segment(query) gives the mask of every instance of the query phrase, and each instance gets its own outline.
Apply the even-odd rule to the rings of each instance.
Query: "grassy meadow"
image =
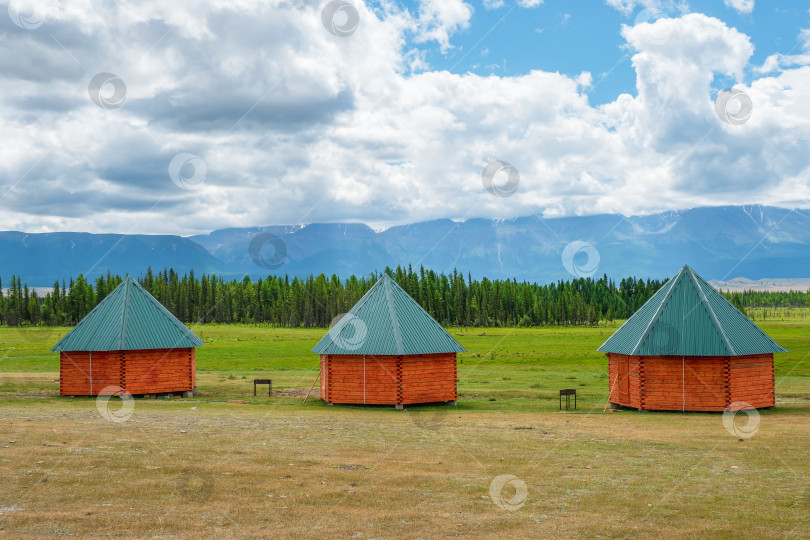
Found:
[[[191,327],[206,343],[197,352],[197,397],[186,399],[134,400],[131,415],[119,423],[104,418],[93,399],[58,397],[58,355],[47,351],[69,328],[0,329],[0,474],[6,487],[0,491],[0,537],[104,536],[181,538],[218,535],[244,537],[433,538],[457,536],[741,537],[769,538],[810,535],[810,325],[804,318],[757,322],[774,339],[792,352],[776,356],[777,407],[760,412],[759,428],[751,438],[739,438],[723,426],[723,414],[622,411],[602,414],[608,392],[607,361],[596,349],[616,328],[448,329],[468,351],[459,355],[459,400],[457,406],[416,406],[399,413],[391,407],[328,406],[316,398],[302,404],[301,396],[316,379],[318,358],[309,351],[326,330],[210,325]],[[558,389],[577,388],[579,407],[577,412],[558,412]],[[253,395],[253,378],[272,378],[277,396]]]

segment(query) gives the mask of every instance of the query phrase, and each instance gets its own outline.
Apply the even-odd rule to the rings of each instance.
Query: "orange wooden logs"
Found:
[[[399,405],[457,400],[457,376],[456,353],[396,356],[392,355],[381,356],[361,355],[320,355],[321,398],[330,403],[359,404],[390,404]]]
[[[195,350],[191,348],[117,351],[73,351],[60,353],[60,395],[98,395],[107,386],[119,386],[132,395],[186,391],[192,390],[196,385],[195,362]]]
[[[609,363],[609,379],[612,389],[608,401],[621,405],[646,410],[722,411],[729,405],[736,402],[745,402],[756,408],[775,406],[773,354],[725,357],[635,356],[608,353]]]

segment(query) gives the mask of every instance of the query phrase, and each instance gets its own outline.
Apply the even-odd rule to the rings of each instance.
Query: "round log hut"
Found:
[[[320,396],[326,403],[395,405],[398,410],[409,404],[443,402],[455,402],[457,398],[457,375],[456,354],[465,350],[459,343],[388,275],[384,274],[348,313],[341,318],[312,350],[320,355]]]
[[[611,336],[598,350],[604,352],[609,360],[609,401],[613,404],[645,410],[706,411],[724,411],[728,406],[732,409],[772,407],[775,403],[773,353],[786,352],[688,266],[684,267],[671,279]]]
[[[128,276],[61,340],[50,350],[60,352],[60,395],[94,395],[114,393],[118,387],[133,395],[182,392],[193,392],[196,383],[195,368],[195,347],[202,346],[202,341],[175,317],[135,280]]]

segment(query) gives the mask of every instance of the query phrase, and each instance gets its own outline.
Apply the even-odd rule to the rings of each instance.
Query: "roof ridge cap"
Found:
[[[654,324],[660,316],[669,299],[672,295],[675,287],[682,277],[686,265],[670,280],[671,284],[660,304],[653,315],[644,331],[630,354],[637,355],[642,343],[643,343],[651,331]]]
[[[50,350],[51,352],[55,352],[62,342],[75,330],[79,329],[85,322],[91,314],[98,310],[102,303],[116,291],[123,283],[122,282],[111,291],[99,302],[79,321],[74,325],[72,329],[59,340]]]
[[[129,310],[131,294],[131,283],[133,280],[128,274],[124,281],[125,293],[122,313],[121,332],[119,336],[119,350],[124,350],[126,346],[127,324],[128,324]]]
[[[694,285],[697,290],[698,295],[701,301],[708,313],[717,331],[731,356],[736,356],[736,352],[720,322],[714,310],[711,306],[700,284],[694,271],[690,271],[689,274]]]
[[[146,296],[147,300],[165,316],[167,320],[185,336],[193,341],[198,339],[202,344],[202,340],[197,336],[181,321],[147,290],[136,281],[132,281]],[[179,341],[175,343],[179,344]]]
[[[740,310],[729,301],[723,294],[718,291],[714,292],[718,292],[721,299],[731,306],[734,310],[738,311],[741,315],[747,319],[750,326],[754,328],[761,336],[775,344],[779,348],[783,350],[780,352],[789,352],[789,351],[774,341],[770,336],[748,317],[745,313]],[[698,275],[699,280],[714,290],[714,289],[707,281]]]
[[[349,312],[354,311],[355,313],[361,309],[368,301],[368,300],[373,289],[383,281],[382,275],[369,289],[357,302],[350,310]],[[383,274],[383,276],[387,276],[387,274]]]
[[[371,297],[372,293],[378,286],[383,287],[385,277],[391,277],[384,272],[378,279],[361,297],[350,310],[341,317],[339,321],[332,326],[322,340],[328,336],[330,344],[335,344],[335,336],[340,336],[344,327],[348,325],[351,319],[355,316],[362,321],[364,320],[358,314],[368,302]]]
[[[404,354],[404,347],[399,322],[394,303],[393,293],[390,280],[385,280],[383,285],[386,296],[388,311],[392,326],[397,354],[401,355]]]
[[[406,301],[412,302],[418,313],[434,327],[438,329],[448,338],[456,342],[460,346],[461,346],[444,327],[444,326],[435,319],[427,310],[423,308],[419,302],[399,285],[396,281],[392,280],[392,281],[406,298]]]

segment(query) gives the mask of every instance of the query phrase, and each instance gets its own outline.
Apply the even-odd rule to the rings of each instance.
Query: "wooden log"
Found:
[[[739,400],[761,406],[772,406],[774,402],[773,383],[773,355],[750,355],[739,357],[712,357],[700,358],[688,357],[685,361],[680,357],[667,356],[659,357],[631,357],[608,353],[608,370],[610,379],[617,373],[621,362],[627,362],[629,370],[626,395],[619,392],[610,392],[610,401],[618,404],[634,406],[648,410],[678,410],[721,411],[730,401]]]
[[[396,404],[441,401],[449,401],[457,398],[456,388],[457,372],[455,354],[448,354],[404,356],[366,356],[365,360],[361,355],[321,355],[322,383],[322,397],[329,402],[340,403],[363,403]]]
[[[164,350],[116,351],[92,352],[92,373],[90,369],[91,357],[90,352],[63,352],[60,356],[60,378],[64,378],[64,383],[60,383],[60,392],[64,395],[96,395],[108,386],[119,386],[132,394],[161,393],[192,390],[196,383],[193,349],[168,349]]]

